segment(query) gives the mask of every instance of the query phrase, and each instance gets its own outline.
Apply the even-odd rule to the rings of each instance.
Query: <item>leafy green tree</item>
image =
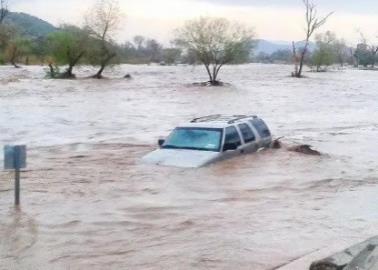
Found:
[[[320,71],[322,66],[328,67],[334,63],[335,63],[336,59],[336,51],[334,45],[336,41],[336,36],[333,32],[328,31],[324,34],[318,34],[316,37],[316,43],[317,47],[313,54],[312,59],[312,64],[316,66],[316,71],[318,72]]]
[[[365,43],[361,43],[359,44],[358,44],[356,49],[354,55],[357,61],[357,66],[359,66],[361,65],[366,68],[367,67],[375,62],[374,57],[374,56],[368,45]]]
[[[156,63],[158,63],[162,61],[162,53],[163,48],[161,44],[160,44],[154,39],[150,39],[146,41],[146,46],[145,50],[149,58],[149,62]]]
[[[191,51],[195,52],[198,60],[205,66],[209,79],[210,85],[219,85],[218,76],[220,70],[225,64],[240,63],[248,61],[254,44],[254,31],[239,24],[231,22],[223,18],[218,18],[202,17],[196,20],[188,21],[182,28],[177,30],[175,43],[180,47],[187,51]]]
[[[11,25],[1,24],[0,27],[0,49],[3,53],[4,52],[10,40],[16,35],[17,31],[17,29]]]
[[[50,52],[56,64],[61,65],[66,65],[68,66],[65,72],[60,75],[61,78],[74,78],[73,69],[79,62],[84,56],[86,52],[86,48],[88,45],[89,37],[87,32],[75,26],[69,25],[63,25],[60,31],[55,32],[49,35],[48,40],[48,44]]]
[[[20,61],[20,58],[30,53],[31,43],[31,41],[22,37],[15,37],[9,41],[7,47],[5,51],[5,57],[6,61],[10,62],[14,67],[19,68],[18,62]]]
[[[44,63],[48,57],[49,56],[48,39],[49,38],[43,37],[36,37],[38,38],[34,38],[31,42],[30,54],[35,57],[38,62],[40,63]]]
[[[345,40],[343,39],[338,39],[334,42],[333,46],[336,59],[335,58],[336,63],[340,64],[340,66],[344,66],[345,63],[349,63],[353,64],[353,59],[351,59],[351,57],[350,48],[346,44]]]
[[[182,52],[180,49],[176,48],[167,48],[163,50],[163,60],[165,64],[170,65],[174,64],[178,62],[181,56]]]

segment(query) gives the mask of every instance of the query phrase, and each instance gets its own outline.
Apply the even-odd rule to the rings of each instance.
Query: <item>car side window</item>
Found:
[[[237,130],[235,127],[227,127],[225,130],[225,145],[229,144],[233,144],[237,146],[238,148],[241,144],[241,139]]]
[[[248,143],[256,140],[255,136],[251,128],[246,124],[239,124],[238,126],[242,134],[243,138],[245,142],[246,143]]]
[[[261,138],[265,138],[271,136],[270,130],[269,129],[263,120],[259,119],[255,120],[249,122],[255,127]]]

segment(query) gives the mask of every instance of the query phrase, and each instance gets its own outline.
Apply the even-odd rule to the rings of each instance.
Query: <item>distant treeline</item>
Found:
[[[120,28],[121,14],[118,1],[114,0],[97,1],[89,12],[83,15],[85,21],[83,27],[65,24],[56,28],[41,20],[26,14],[9,12],[6,0],[0,0],[0,64],[10,64],[17,68],[22,64],[26,65],[33,64],[45,64],[49,66],[48,76],[55,78],[75,78],[73,70],[76,65],[83,64],[98,66],[100,70],[92,77],[101,78],[104,70],[108,65],[122,63],[143,64],[156,63],[163,64],[194,63],[196,60],[190,52],[183,55],[182,50],[176,47],[165,47],[154,39],[138,36],[123,44],[115,42],[115,33]],[[64,70],[59,69],[63,66]]]
[[[325,33],[316,35],[315,39],[316,41],[313,50],[309,50],[305,58],[305,64],[317,71],[325,71],[329,66],[338,65],[340,66],[349,65],[357,67],[374,68],[377,60],[378,45],[368,44],[368,41],[361,34],[361,41],[354,47],[348,46],[344,40],[337,38],[335,33],[328,31]],[[293,51],[289,49],[281,49],[269,54],[262,52],[254,56],[252,60],[253,62],[264,63],[293,64]]]
[[[22,64],[26,65],[33,64],[44,64],[53,63],[60,64],[69,53],[66,49],[71,46],[74,48],[81,47],[86,47],[87,52],[80,60],[80,64],[92,64],[91,53],[94,47],[96,40],[90,37],[89,33],[82,29],[73,25],[62,25],[53,32],[37,38],[24,36],[18,29],[11,25],[4,24],[0,26],[0,64],[11,64],[15,66]],[[107,46],[111,47],[117,54],[112,63],[148,64],[155,63],[171,65],[181,63],[187,63],[191,64],[196,61],[195,56],[189,54],[183,55],[182,49],[174,47],[167,47],[160,43],[156,40],[141,36],[135,36],[132,41],[128,41],[123,44],[119,44],[114,42],[108,42]]]
[[[142,64],[158,63],[162,65],[191,64],[201,63],[205,67],[211,85],[220,85],[217,79],[220,69],[226,64],[240,64],[253,62],[294,64],[293,77],[302,78],[303,65],[307,65],[316,71],[325,71],[330,66],[337,64],[343,66],[347,64],[367,68],[374,68],[377,59],[378,45],[371,44],[361,35],[360,43],[353,47],[346,44],[344,40],[337,37],[335,33],[329,31],[324,33],[315,35],[315,45],[311,49],[310,39],[316,31],[325,24],[331,13],[323,17],[318,17],[316,7],[310,0],[303,0],[306,17],[306,35],[304,40],[297,43],[293,42],[291,50],[279,50],[271,54],[260,53],[255,56],[253,52],[257,42],[252,28],[223,18],[202,17],[198,19],[187,21],[185,25],[176,31],[175,37],[170,46],[165,46],[154,39],[137,35],[131,40],[122,44],[115,42],[115,33],[120,27],[122,14],[117,0],[98,0],[95,4],[87,13],[83,14],[84,22],[82,27],[66,24],[56,28],[52,26],[40,31],[41,35],[34,35],[14,24],[17,17],[10,18],[6,0],[0,0],[0,65],[9,63],[16,67],[22,64],[47,64],[49,68],[48,75],[52,78],[75,78],[73,70],[76,65],[83,64],[92,65],[98,67],[98,72],[91,77],[101,78],[104,70],[108,65],[121,63]],[[39,23],[44,21],[35,18]],[[22,24],[28,24],[26,19]],[[62,72],[59,67],[65,67]]]

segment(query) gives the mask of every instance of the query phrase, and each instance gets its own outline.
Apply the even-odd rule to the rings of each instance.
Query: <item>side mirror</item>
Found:
[[[165,142],[165,139],[159,139],[158,142],[158,146],[161,147],[162,147]]]
[[[224,151],[236,150],[238,149],[238,145],[235,143],[228,143],[224,144],[223,152]]]

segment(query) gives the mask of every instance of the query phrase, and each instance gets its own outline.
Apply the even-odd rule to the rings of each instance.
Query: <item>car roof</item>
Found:
[[[215,115],[211,115],[193,119],[191,122],[182,124],[177,127],[188,127],[209,128],[225,128],[229,126],[231,126],[235,124],[244,123],[248,120],[252,120],[261,119],[254,115],[222,115],[219,114]]]

